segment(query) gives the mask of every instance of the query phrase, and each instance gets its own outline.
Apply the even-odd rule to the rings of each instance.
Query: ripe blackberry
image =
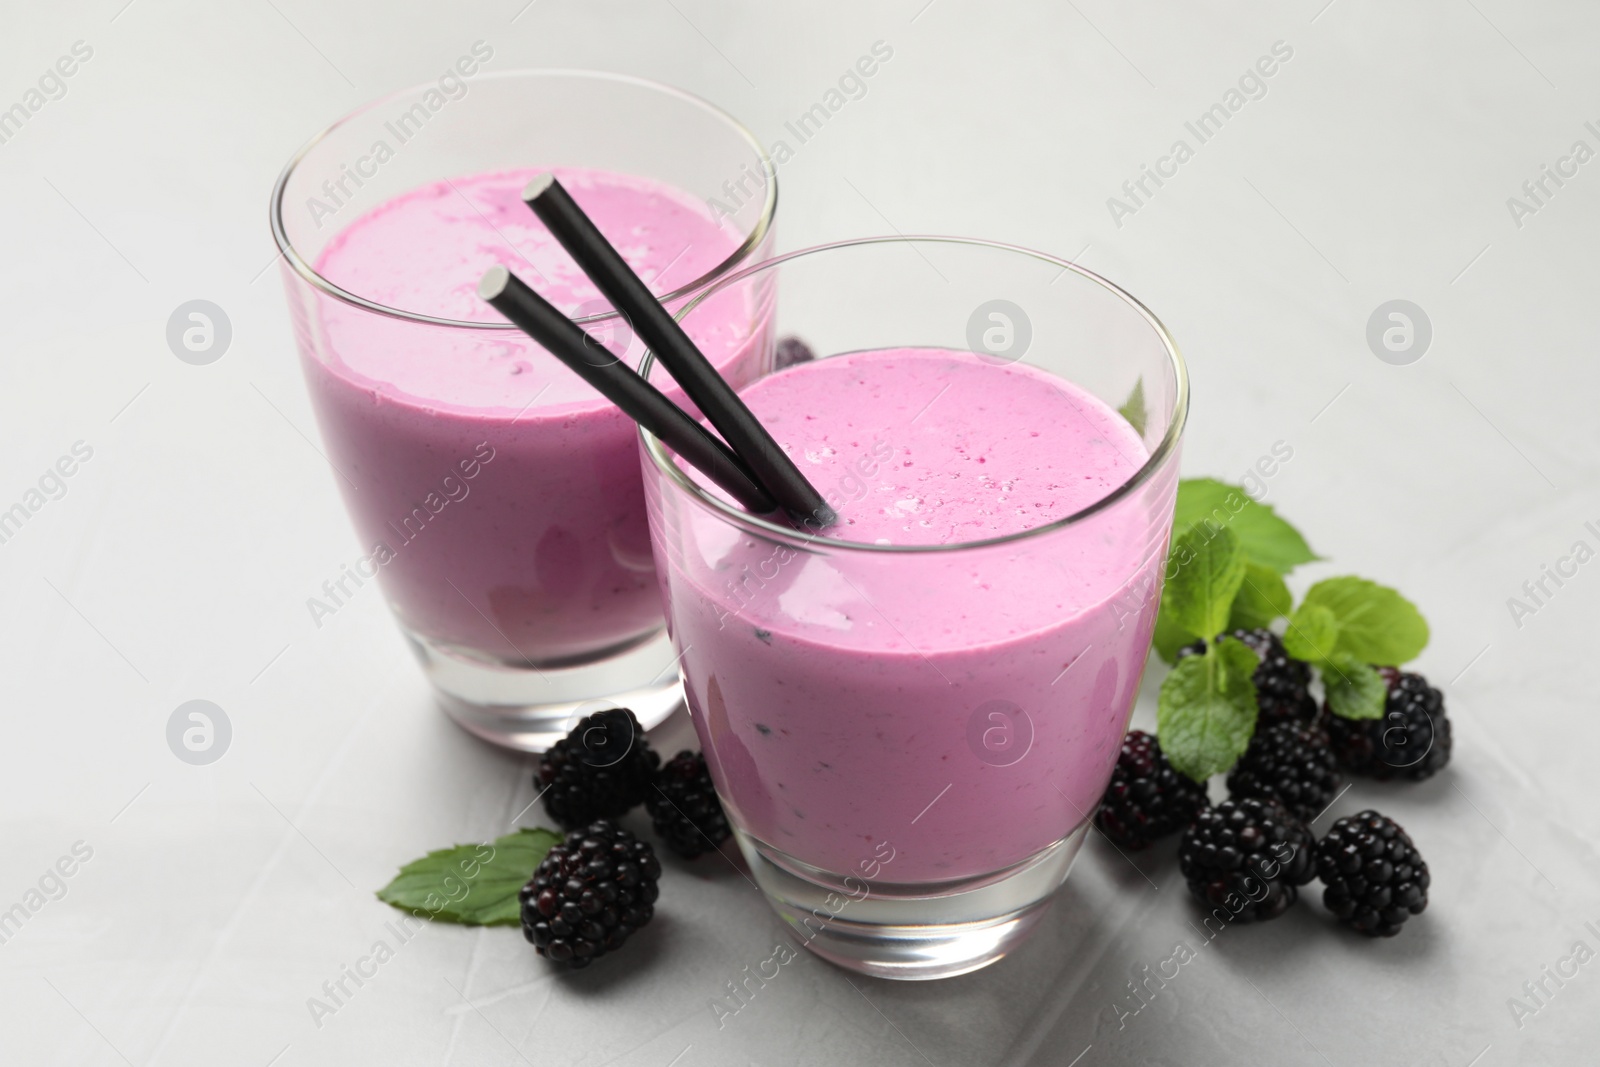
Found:
[[[644,800],[656,833],[673,852],[685,858],[691,859],[714,849],[730,835],[730,828],[713,786],[704,757],[701,753],[684,750],[664,765],[656,776],[654,787]]]
[[[1229,800],[1201,811],[1180,842],[1179,862],[1190,892],[1224,921],[1254,922],[1275,919],[1296,901],[1298,889],[1315,877],[1314,856],[1315,842],[1310,832],[1275,799],[1243,798]]]
[[[542,794],[544,809],[563,829],[571,831],[599,819],[617,818],[644,801],[660,758],[650,747],[640,725],[629,708],[601,710],[580,720],[567,736],[556,743],[542,755],[533,784]]]
[[[1452,747],[1451,725],[1439,690],[1428,685],[1425,677],[1386,666],[1377,669],[1388,685],[1385,713],[1381,719],[1353,720],[1327,715],[1327,725],[1334,753],[1345,770],[1383,780],[1402,776],[1419,782],[1430,777],[1449,764]]]
[[[1257,689],[1258,708],[1257,733],[1275,722],[1292,721],[1311,723],[1317,719],[1318,707],[1309,694],[1310,668],[1306,663],[1290,658],[1278,636],[1268,629],[1236,630],[1231,634],[1259,655],[1260,662],[1252,677]],[[1204,652],[1208,643],[1203,639],[1179,649],[1178,658]]]
[[[795,335],[778,340],[776,347],[774,363],[774,371],[780,371],[797,364],[813,360],[815,356],[811,349]]]
[[[1128,850],[1141,850],[1159,838],[1175,833],[1187,826],[1206,803],[1205,787],[1172,768],[1154,735],[1134,729],[1125,736],[1112,776],[1095,816],[1095,826],[1118,846]]]
[[[1394,937],[1409,917],[1425,910],[1430,879],[1428,868],[1405,831],[1396,822],[1371,809],[1356,815],[1339,819],[1317,847],[1317,872],[1325,887],[1323,901],[1342,924],[1370,937]]]
[[[661,867],[650,844],[602,819],[551,848],[519,895],[523,932],[541,956],[575,969],[587,966],[593,959],[619,949],[630,935],[652,919]]]
[[[1336,760],[1325,734],[1319,729],[1290,720],[1278,722],[1258,730],[1244,754],[1228,775],[1227,784],[1232,796],[1277,798],[1294,816],[1308,821],[1321,813],[1334,798],[1341,782]]]

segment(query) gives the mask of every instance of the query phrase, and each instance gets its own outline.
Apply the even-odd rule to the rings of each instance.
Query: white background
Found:
[[[1600,522],[1594,303],[1600,162],[1591,162],[1518,227],[1506,200],[1600,122],[1600,8],[1577,1],[979,2],[972,0],[738,4],[730,0],[499,0],[475,3],[139,0],[45,5],[6,0],[0,43],[0,107],[9,106],[80,39],[94,55],[0,152],[0,507],[9,507],[80,439],[94,455],[0,552],[0,674],[6,687],[0,761],[0,910],[80,840],[94,855],[0,952],[0,1062],[70,1064],[938,1064],[1563,1064],[1589,1061],[1600,1033],[1600,961],[1583,967],[1519,1026],[1507,1002],[1600,927],[1595,682],[1600,562],[1590,562],[1518,627],[1506,601]],[[373,587],[316,629],[304,601],[359,553],[326,468],[294,360],[265,218],[271,180],[304,138],[362,100],[435,76],[479,39],[495,49],[490,68],[587,65],[659,78],[711,98],[771,142],[880,39],[894,57],[781,171],[780,248],[891,230],[982,235],[1080,258],[1153,306],[1183,345],[1195,379],[1184,471],[1235,479],[1280,440],[1294,449],[1268,496],[1331,562],[1301,569],[1292,584],[1354,572],[1398,586],[1425,609],[1435,634],[1418,667],[1444,689],[1457,734],[1452,767],[1423,786],[1357,785],[1324,821],[1376,804],[1407,826],[1433,868],[1432,907],[1394,940],[1369,943],[1334,926],[1312,892],[1280,922],[1229,929],[1119,1029],[1127,981],[1199,938],[1170,846],[1127,860],[1094,836],[1039,935],[993,969],[941,983],[859,980],[802,955],[720,1029],[711,1004],[739,972],[769,957],[783,930],[739,873],[715,857],[668,867],[656,923],[622,956],[574,977],[549,971],[514,930],[428,927],[319,1029],[305,1003],[380,936],[393,913],[371,897],[400,864],[431,848],[501,833],[532,797],[528,763],[470,740],[437,713]],[[1117,227],[1105,203],[1281,39],[1294,58],[1153,197]],[[210,367],[180,363],[164,341],[171,310],[195,297],[221,304],[234,325],[231,349]],[[198,697],[223,706],[235,733],[221,762],[193,768],[168,751],[164,726],[176,705]],[[1367,316],[1394,297],[1425,308],[1435,337],[1419,363],[1391,367],[1367,349]]]

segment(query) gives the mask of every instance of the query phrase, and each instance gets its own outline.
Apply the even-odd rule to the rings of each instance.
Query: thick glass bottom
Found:
[[[809,951],[843,968],[881,978],[924,981],[972,972],[997,961],[1023,941],[1046,912],[1082,845],[1089,824],[1084,823],[1060,840],[1006,870],[937,885],[896,883],[820,871],[742,832],[734,835],[769,903]]]
[[[601,660],[576,666],[542,667],[486,662],[402,629],[446,712],[462,728],[488,742],[520,751],[541,752],[565,735],[582,716],[607,707],[630,707],[646,731],[664,721],[683,701],[677,656],[665,631]]]

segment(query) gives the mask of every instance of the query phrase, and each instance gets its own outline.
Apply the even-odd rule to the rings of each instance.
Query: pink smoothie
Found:
[[[326,298],[315,316],[298,320],[303,352],[322,352],[303,361],[327,449],[360,535],[401,622],[411,633],[484,660],[552,666],[593,660],[649,638],[662,624],[650,549],[634,427],[618,410],[522,333],[431,326],[389,318]],[[570,315],[607,311],[596,290],[519,198],[530,170],[459,177],[415,189],[354,220],[325,247],[315,267],[342,288],[382,305],[453,320],[504,321],[474,293],[487,267],[504,263]],[[743,239],[682,193],[642,179],[591,171],[557,171],[563,183],[651,288],[663,294],[702,276],[728,258]],[[760,346],[751,342],[755,317],[743,298],[730,295],[690,333],[736,386],[758,374]],[[614,330],[597,334],[619,355],[631,336]],[[636,364],[643,347],[633,339],[624,357]]]
[[[1061,840],[1087,819],[1107,783],[1137,690],[1151,635],[1172,503],[1170,486],[1117,504],[1067,529],[984,549],[895,554],[817,546],[803,553],[746,536],[696,510],[678,513],[678,530],[660,530],[657,549],[668,562],[669,624],[680,647],[691,708],[715,777],[741,829],[799,862],[834,872],[855,872],[893,848],[883,881],[928,883],[967,878],[1004,869]],[[1000,366],[946,349],[866,351],[805,364],[759,380],[742,392],[753,410],[842,514],[827,537],[867,544],[938,545],[984,540],[1047,525],[1098,502],[1126,481],[1149,457],[1137,432],[1101,401],[1074,385],[1025,365]]]

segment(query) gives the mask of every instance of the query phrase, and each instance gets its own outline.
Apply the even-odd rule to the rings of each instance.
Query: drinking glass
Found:
[[[1188,389],[1183,360],[1160,321],[1128,293],[1075,263],[1023,248],[961,238],[887,237],[848,241],[780,256],[720,279],[680,314],[686,329],[721,294],[742,290],[765,305],[763,344],[780,332],[802,338],[821,359],[878,348],[970,353],[997,365],[1023,363],[1073,384],[1126,417],[1141,442],[1129,476],[1092,505],[1017,533],[959,544],[895,544],[849,541],[837,529],[801,530],[746,513],[682,465],[658,439],[642,432],[650,524],[670,632],[681,654],[688,707],[739,847],[770,903],[808,949],[846,968],[890,978],[937,978],[973,970],[1001,957],[1033,929],[1068,872],[1116,761],[1150,647],[1170,536]],[[941,393],[897,399],[916,414],[865,429],[837,482],[816,486],[835,508],[848,507],[891,465],[910,461],[904,446]],[[659,381],[664,373],[647,353],[642,372]],[[1025,444],[1030,426],[1009,429]]]
[[[427,185],[525,168],[606,171],[668,186],[707,210],[732,252],[698,277],[667,265],[651,285],[670,307],[769,248],[777,194],[774,167],[754,137],[727,114],[682,91],[636,78],[586,71],[484,72],[478,49],[441,78],[362,106],[313,138],[286,166],[271,197],[271,220],[297,345],[327,454],[365,554],[340,574],[343,593],[375,577],[446,712],[474,735],[521,750],[542,750],[588,708],[629,705],[648,728],[682,702],[676,658],[664,631],[653,568],[633,423],[507,322],[445,318],[378,301],[319,272],[319,256],[348,224],[400,195]],[[443,375],[436,391],[395,385],[384,370],[405,360],[447,367],[494,359],[522,379],[517,403],[463,400],[462,384]],[[770,353],[745,341],[763,332],[734,294],[721,299],[727,313],[716,323],[722,373],[737,384],[764,372]],[[604,345],[633,362],[643,351],[626,324],[599,299],[567,308]],[[404,253],[425,261],[431,249],[419,246]]]

